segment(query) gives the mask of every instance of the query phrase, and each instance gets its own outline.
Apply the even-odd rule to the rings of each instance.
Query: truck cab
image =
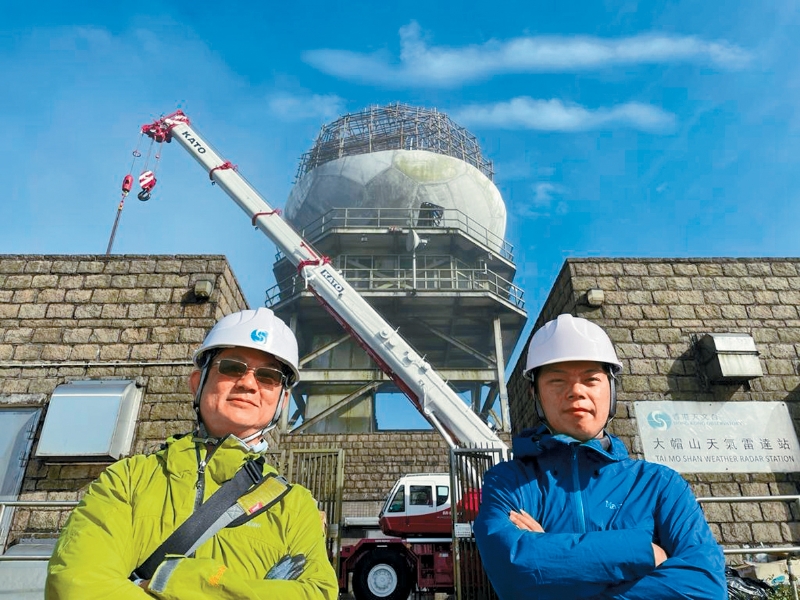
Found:
[[[450,537],[452,526],[450,478],[448,474],[436,473],[423,473],[403,476],[394,485],[379,516],[379,525],[384,534],[402,537],[425,536],[441,536]]]

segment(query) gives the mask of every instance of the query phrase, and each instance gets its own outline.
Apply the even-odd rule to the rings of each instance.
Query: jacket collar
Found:
[[[537,427],[522,431],[520,435],[513,439],[513,452],[515,458],[537,457],[547,452],[567,449],[570,446],[578,445],[602,456],[611,461],[620,461],[629,457],[628,451],[620,440],[604,431],[604,437],[600,439],[592,439],[585,442],[581,442],[565,434],[553,434],[542,424]]]
[[[233,477],[238,470],[247,460],[255,458],[260,455],[250,451],[248,446],[234,436],[228,436],[221,441],[209,458],[206,446],[200,441],[195,440],[191,434],[181,436],[170,437],[165,444],[165,449],[160,452],[166,463],[167,471],[173,474],[186,474],[190,473],[195,476],[198,469],[198,451],[201,459],[207,461],[206,472],[216,481],[221,483]]]

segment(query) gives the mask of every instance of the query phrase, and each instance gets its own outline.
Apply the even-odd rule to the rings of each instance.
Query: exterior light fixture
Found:
[[[603,305],[605,299],[603,290],[598,288],[592,288],[586,291],[586,301],[589,306],[595,307],[599,307]]]
[[[213,282],[209,280],[197,280],[194,285],[194,294],[198,301],[204,301],[209,299],[213,291],[214,287]]]

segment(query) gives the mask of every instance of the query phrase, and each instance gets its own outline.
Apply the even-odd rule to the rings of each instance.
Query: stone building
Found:
[[[584,317],[605,328],[614,343],[624,368],[618,389],[619,407],[609,429],[624,440],[632,454],[640,458],[645,456],[633,402],[642,401],[738,402],[743,401],[786,402],[796,432],[800,418],[800,259],[567,259],[535,324],[534,330],[563,312]],[[703,507],[718,540],[727,546],[792,544],[800,538],[800,525],[796,502],[703,503]],[[703,370],[696,341],[706,334],[747,333],[754,341],[763,375],[744,381],[710,383]],[[797,495],[800,472],[724,473],[684,473],[698,497]],[[515,432],[535,424],[537,420],[522,373],[525,359],[524,351],[508,382],[512,422]],[[592,302],[586,294],[593,289]]]
[[[219,317],[247,306],[242,292],[224,256],[22,256],[0,255],[0,424],[7,449],[15,448],[15,455],[4,460],[2,500],[43,501],[77,500],[110,459],[79,459],[52,461],[35,457],[50,398],[57,388],[70,382],[130,380],[142,392],[138,413],[134,417],[135,432],[125,454],[154,450],[170,435],[192,430],[195,417],[185,379],[191,371],[190,355]],[[11,510],[5,513],[2,542],[12,544],[22,538],[51,537],[57,533],[69,511],[16,508],[10,521]],[[195,294],[195,283],[208,280],[212,290],[210,299]],[[92,422],[83,422],[74,429],[76,442],[92,432]],[[27,432],[13,428],[24,421]]]
[[[189,358],[215,320],[247,305],[233,272],[223,256],[28,256],[0,255],[0,451],[0,501],[57,501],[78,499],[91,481],[110,460],[52,460],[36,456],[53,392],[72,382],[123,380],[133,382],[141,397],[130,440],[129,453],[153,450],[168,435],[192,430],[194,419],[186,378],[191,369]],[[796,425],[800,416],[797,400],[800,338],[800,259],[571,259],[566,262],[537,321],[537,326],[565,311],[584,316],[606,328],[615,343],[625,368],[620,387],[620,408],[611,428],[639,458],[645,455],[633,403],[640,401],[754,401],[785,402]],[[448,448],[435,432],[405,432],[366,434],[275,434],[272,446],[281,449],[345,449],[344,515],[372,516],[398,476],[415,472],[440,472],[448,470]],[[792,503],[746,502],[703,505],[719,540],[729,546],[758,543],[778,545],[794,542],[800,532]],[[707,385],[698,374],[692,337],[715,332],[751,334],[764,375],[743,383]],[[713,473],[685,473],[699,497],[798,494],[798,473]],[[3,548],[20,540],[55,537],[69,508],[41,509],[18,507],[6,511],[0,520]],[[508,383],[512,427],[517,431],[535,423],[535,416],[518,363]],[[603,290],[603,302],[594,307],[587,303],[587,290]],[[25,424],[8,435],[9,422]]]
[[[80,256],[2,255],[0,259],[0,487],[0,502],[78,501],[91,481],[114,459],[110,457],[41,457],[41,438],[53,394],[75,383],[128,381],[138,390],[139,404],[131,419],[130,443],[121,455],[156,450],[168,435],[191,431],[196,421],[186,380],[192,368],[190,357],[207,332],[220,317],[248,306],[225,256],[116,256],[92,255]],[[380,502],[398,476],[411,472],[446,472],[448,463],[447,447],[435,432],[407,432],[365,435],[286,435],[274,430],[271,447],[279,450],[328,448],[343,449],[347,482],[344,491],[345,514],[376,516]],[[7,507],[0,520],[0,551],[22,540],[55,538],[70,508]],[[88,418],[75,427],[74,440],[84,439],[95,426]]]

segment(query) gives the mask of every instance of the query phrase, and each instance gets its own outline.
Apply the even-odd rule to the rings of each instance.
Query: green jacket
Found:
[[[316,503],[307,489],[297,485],[275,505],[240,526],[223,529],[200,547],[193,558],[183,557],[169,564],[170,571],[162,590],[146,592],[127,578],[194,510],[197,492],[202,489],[204,502],[248,460],[254,456],[235,438],[227,437],[211,456],[200,481],[199,465],[206,455],[205,447],[194,443],[191,434],[179,439],[170,438],[165,449],[151,455],[136,455],[111,465],[90,486],[82,501],[72,512],[60,536],[49,564],[45,595],[46,600],[139,599],[154,597],[165,599],[335,599],[338,594],[338,579],[327,557],[321,521]],[[287,554],[292,556],[303,554],[307,560],[303,573],[295,580],[264,579],[271,567]],[[265,472],[275,472],[271,466],[265,466]]]

